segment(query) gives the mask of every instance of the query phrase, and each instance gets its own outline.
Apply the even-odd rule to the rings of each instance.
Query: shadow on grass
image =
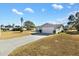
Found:
[[[53,35],[50,33],[41,33],[35,32],[37,33],[30,33],[33,35],[44,35],[48,36],[49,35]]]

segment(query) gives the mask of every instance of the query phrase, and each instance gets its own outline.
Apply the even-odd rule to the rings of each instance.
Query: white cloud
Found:
[[[70,9],[75,3],[69,3],[69,6],[66,6]]]
[[[23,15],[24,14],[16,9],[12,9],[12,13],[13,12],[19,15]]]
[[[63,9],[63,6],[58,4],[52,4],[52,7],[57,10],[59,10]]]
[[[76,11],[70,11],[72,12],[68,13],[68,16],[72,14],[75,15],[77,11],[78,13],[79,11],[79,10],[74,10]]]
[[[31,13],[34,13],[34,10],[31,8],[26,8],[23,10]]]
[[[43,8],[40,10],[43,12],[45,12],[45,9]]]
[[[69,3],[70,5],[74,5],[76,3]]]

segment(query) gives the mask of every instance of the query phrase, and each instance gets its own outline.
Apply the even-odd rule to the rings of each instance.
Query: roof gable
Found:
[[[54,24],[46,23],[40,26],[41,27],[50,27],[59,28],[64,25],[60,24]]]

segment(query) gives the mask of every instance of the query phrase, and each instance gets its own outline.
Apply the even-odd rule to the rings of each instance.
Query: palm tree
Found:
[[[23,26],[23,18],[22,16],[20,20],[21,22],[21,31],[19,32],[23,32],[23,29],[22,31],[23,27],[22,24]]]
[[[13,29],[15,25],[16,24],[12,24]]]
[[[21,27],[23,22],[23,17],[21,17]]]

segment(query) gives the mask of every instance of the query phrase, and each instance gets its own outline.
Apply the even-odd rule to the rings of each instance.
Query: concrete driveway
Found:
[[[30,36],[26,36],[18,38],[17,38],[6,40],[0,40],[0,56],[8,56],[8,54],[18,47],[19,47],[23,45],[28,44],[30,42],[32,42],[40,39],[45,37],[47,36],[41,35],[28,35]]]

